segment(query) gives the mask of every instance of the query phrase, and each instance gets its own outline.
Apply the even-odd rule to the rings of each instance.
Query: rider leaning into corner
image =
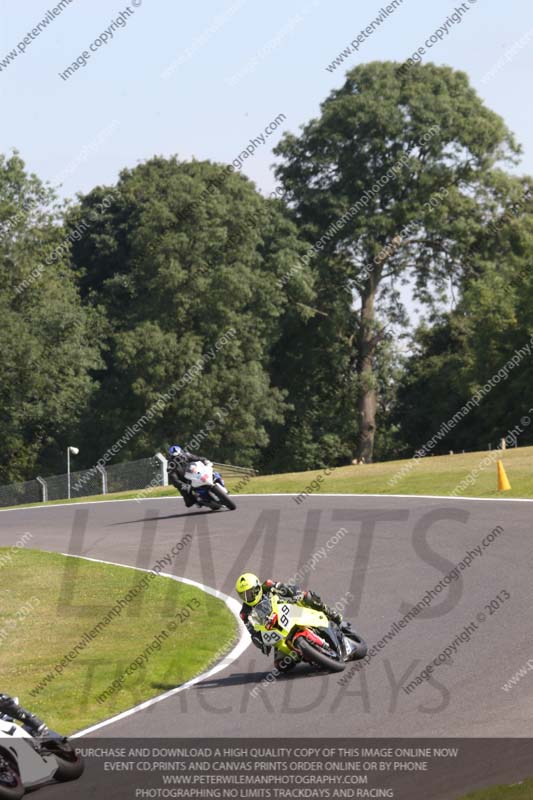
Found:
[[[172,445],[168,451],[170,457],[167,467],[168,479],[180,492],[187,508],[193,506],[196,501],[191,486],[185,479],[185,474],[190,464],[197,461],[201,461],[205,464],[208,464],[208,459],[196,454],[190,452],[177,445]]]
[[[20,706],[16,700],[7,694],[0,693],[0,712],[9,716],[23,723],[34,736],[43,736],[49,731],[44,722],[35,715]]]
[[[269,655],[272,647],[264,644],[260,632],[256,632],[252,624],[249,620],[253,607],[257,605],[265,595],[270,597],[273,593],[279,597],[322,612],[345,632],[350,632],[351,628],[350,623],[344,622],[341,614],[326,605],[318,594],[309,590],[303,591],[298,585],[275,582],[269,579],[262,583],[254,573],[243,573],[237,580],[235,587],[237,592],[243,603],[240,615],[251,636],[253,644],[260,649],[265,655]],[[274,662],[275,668],[282,672],[286,672],[294,666],[294,662],[289,662],[275,651]]]

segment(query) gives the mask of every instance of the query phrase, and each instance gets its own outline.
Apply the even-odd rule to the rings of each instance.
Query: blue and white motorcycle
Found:
[[[66,738],[47,729],[39,736],[30,728],[16,721],[6,713],[0,712],[0,800],[20,800],[26,792],[56,782],[74,781],[81,776],[84,770],[83,760]]]
[[[236,503],[230,498],[222,477],[218,472],[213,470],[213,466],[212,462],[203,463],[202,461],[197,461],[189,464],[185,474],[185,478],[190,484],[198,506],[211,508],[213,510],[219,510],[224,506],[230,510],[236,510]]]

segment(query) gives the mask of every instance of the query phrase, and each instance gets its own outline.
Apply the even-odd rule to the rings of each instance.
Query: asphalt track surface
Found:
[[[171,498],[20,509],[0,513],[0,546],[14,545],[27,530],[33,535],[31,547],[47,551],[70,553],[148,569],[188,532],[194,539],[174,563],[172,572],[231,594],[236,577],[245,569],[280,580],[291,578],[298,570],[309,573],[300,583],[319,592],[328,603],[346,603],[344,614],[371,645],[380,640],[397,621],[499,525],[504,529],[463,572],[433,599],[429,608],[397,633],[363,670],[349,676],[345,686],[339,683],[343,676],[318,673],[303,665],[252,695],[252,691],[268,675],[273,661],[251,646],[223,671],[170,698],[94,732],[91,736],[196,737],[526,737],[532,735],[533,673],[526,676],[508,693],[500,687],[533,656],[531,617],[533,609],[533,503],[429,498],[313,495],[298,505],[291,496],[240,496],[237,512],[186,511],[180,499]],[[479,621],[471,640],[462,642],[452,662],[440,665],[428,680],[408,695],[400,686],[410,681],[471,623]],[[487,607],[502,591],[511,596],[496,610]],[[162,693],[174,685],[157,687]]]

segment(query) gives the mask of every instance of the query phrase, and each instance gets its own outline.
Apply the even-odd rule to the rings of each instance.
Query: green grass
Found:
[[[300,493],[316,479],[324,478],[314,491],[336,493],[385,494],[414,494],[449,495],[490,453],[484,452],[427,457],[413,461],[395,461],[355,466],[338,467],[330,476],[323,476],[322,471],[255,477],[245,486],[245,491],[250,493],[279,492]],[[482,468],[472,484],[456,496],[485,497],[533,497],[533,447],[509,449],[503,454],[499,453],[497,457],[502,459],[513,490],[498,493],[496,459],[488,467]],[[396,483],[389,483],[404,468],[410,469]]]
[[[245,481],[241,478],[232,478],[225,481],[231,493],[240,485],[237,494],[260,493],[281,493],[298,494],[306,490],[314,481],[318,481],[312,489],[313,492],[371,494],[411,494],[450,495],[459,484],[478,468],[479,474],[473,477],[473,483],[460,491],[456,496],[533,498],[533,447],[509,449],[504,454],[486,451],[442,456],[431,456],[413,461],[407,460],[386,462],[357,466],[338,467],[328,477],[320,470],[260,476]],[[69,501],[53,501],[53,503],[99,501],[113,499],[133,499],[139,496],[139,491],[128,491],[120,493],[80,498]],[[497,492],[496,458],[502,458],[512,489],[505,492]],[[144,498],[176,496],[176,490],[172,487],[162,487],[142,492]],[[487,466],[482,466],[482,460],[491,455],[497,457]],[[393,479],[404,470],[398,481]]]
[[[533,780],[530,779],[523,782],[508,786],[501,785],[468,794],[457,800],[532,800],[533,796]]]
[[[0,583],[0,650],[2,691],[19,696],[21,704],[46,720],[50,727],[66,734],[82,729],[181,684],[215,663],[237,638],[237,621],[223,602],[193,587],[162,577],[154,578],[80,653],[35,696],[31,693],[83,636],[84,632],[90,631],[146,574],[126,568],[67,558],[58,554],[19,549],[3,571],[9,570],[9,581]],[[120,689],[101,704],[96,699],[155,639],[162,630],[168,632],[168,638],[160,637],[145,665],[126,678]],[[182,622],[175,618],[176,612],[186,608],[188,603],[196,606]],[[0,548],[0,559],[11,552],[6,548]],[[169,633],[169,625],[173,621],[177,629]]]

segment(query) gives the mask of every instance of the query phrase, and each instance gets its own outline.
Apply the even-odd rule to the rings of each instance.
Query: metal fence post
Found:
[[[40,487],[41,495],[41,502],[47,502],[48,498],[48,489],[46,481],[42,477],[37,476],[35,480],[39,483]]]
[[[76,497],[88,496],[92,494],[138,490],[141,497],[155,487],[169,485],[167,469],[169,461],[161,452],[152,456],[131,462],[124,462],[106,467],[97,467],[74,473],[70,476],[75,482],[72,487]],[[5,486],[0,486],[0,507],[64,499],[67,492],[67,475],[50,475],[45,479],[39,476],[27,482],[20,482]],[[214,463],[215,469],[220,469],[226,477],[242,479],[240,485],[245,486],[251,477],[257,474],[255,469],[219,463]]]
[[[108,494],[108,488],[107,473],[105,467],[98,465],[96,467],[101,476],[101,482],[102,494]]]
[[[160,463],[161,467],[161,486],[168,486],[167,459],[158,451],[155,455],[155,459],[156,457]]]

